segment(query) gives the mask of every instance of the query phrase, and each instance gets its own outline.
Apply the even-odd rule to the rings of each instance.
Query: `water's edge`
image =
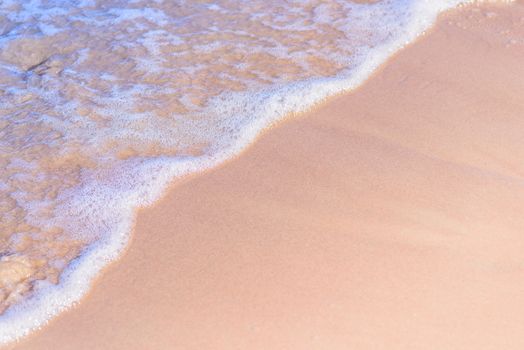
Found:
[[[88,246],[61,274],[59,285],[36,285],[34,295],[23,302],[8,309],[0,318],[0,346],[21,338],[40,328],[62,312],[79,302],[86,295],[96,279],[107,265],[119,258],[128,244],[138,210],[156,203],[176,181],[187,175],[197,175],[237,157],[259,137],[262,132],[297,113],[302,113],[327,101],[334,96],[350,92],[358,88],[390,60],[403,48],[413,43],[436,24],[438,15],[444,11],[466,3],[473,3],[475,0],[466,0],[446,4],[433,13],[429,12],[423,21],[412,24],[410,28],[405,28],[405,35],[375,48],[369,52],[358,69],[345,76],[327,79],[323,78],[310,79],[290,86],[276,86],[249,96],[249,106],[258,106],[258,118],[254,118],[247,124],[240,125],[241,131],[232,136],[228,147],[211,154],[199,156],[197,160],[193,157],[156,157],[146,161],[126,162],[120,170],[121,176],[118,180],[119,184],[128,182],[129,188],[120,191],[121,197],[107,196],[112,193],[115,179],[102,184],[98,178],[90,180],[87,174],[82,190],[86,198],[105,203],[107,208],[127,206],[121,213],[125,218],[117,220],[111,217],[112,211],[105,212],[101,209],[79,213],[75,212],[72,216],[78,219],[86,216],[98,215],[104,224],[105,229],[111,232]],[[143,174],[154,174],[154,186],[149,178]],[[216,110],[220,109],[220,100],[215,100]]]

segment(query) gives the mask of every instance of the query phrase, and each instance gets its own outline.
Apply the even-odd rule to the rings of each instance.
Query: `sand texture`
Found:
[[[229,350],[290,349],[363,350],[374,349],[477,350],[524,349],[524,41],[524,4],[509,7],[489,6],[462,9],[442,17],[435,30],[394,57],[359,90],[334,99],[311,113],[285,122],[268,132],[238,158],[218,168],[174,185],[170,192],[160,203],[139,213],[135,234],[127,253],[101,277],[90,295],[77,307],[63,314],[40,332],[7,349],[146,349]]]

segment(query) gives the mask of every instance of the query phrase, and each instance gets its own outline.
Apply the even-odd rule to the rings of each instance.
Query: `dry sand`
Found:
[[[506,8],[463,9],[441,19],[435,30],[399,54],[358,91],[339,97],[317,110],[283,124],[265,134],[239,158],[205,174],[178,183],[158,205],[140,212],[133,241],[126,255],[100,278],[92,292],[79,306],[62,315],[41,331],[9,349],[251,349],[426,349],[524,349],[524,40],[524,4]]]

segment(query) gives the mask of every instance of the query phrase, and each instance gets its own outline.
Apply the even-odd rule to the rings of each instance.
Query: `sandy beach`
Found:
[[[4,349],[184,349],[188,350],[343,349],[507,350],[524,348],[524,137],[524,1],[513,5],[489,5],[462,8],[442,16],[432,31],[396,55],[358,90],[333,99],[309,113],[291,118],[266,132],[240,156],[215,169],[177,182],[160,202],[139,212],[132,241],[123,257],[109,267],[83,301],[29,337]]]

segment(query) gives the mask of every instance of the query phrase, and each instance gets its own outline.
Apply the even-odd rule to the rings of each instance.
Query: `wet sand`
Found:
[[[524,37],[524,3],[507,8],[495,6],[463,9],[442,17],[434,31],[397,55],[359,90],[337,98],[314,111],[285,122],[266,133],[240,157],[205,174],[178,182],[160,203],[139,213],[131,246],[121,260],[109,267],[82,303],[51,322],[49,326],[8,349],[330,349],[523,349],[524,345],[524,117],[524,42],[511,39]]]

